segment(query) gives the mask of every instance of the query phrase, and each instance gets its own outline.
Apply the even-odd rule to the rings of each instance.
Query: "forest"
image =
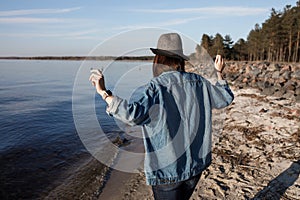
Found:
[[[257,23],[248,35],[247,40],[241,38],[236,42],[232,41],[231,35],[225,35],[224,37],[218,33],[213,37],[203,33],[200,45],[206,49],[211,56],[218,54],[216,53],[223,55],[227,60],[250,61],[259,61],[292,62],[300,62],[300,50],[299,46],[300,40],[300,0],[297,1],[295,6],[287,5],[281,10],[276,10],[272,8],[269,18],[264,21],[261,25]],[[200,48],[199,44],[196,48]]]

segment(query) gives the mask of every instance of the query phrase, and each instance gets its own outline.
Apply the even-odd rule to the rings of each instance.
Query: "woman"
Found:
[[[168,33],[160,36],[156,49],[151,48],[152,52],[156,55],[153,62],[153,77],[139,100],[130,104],[125,100],[113,95],[106,89],[102,72],[98,70],[93,70],[90,79],[97,91],[108,105],[107,112],[111,115],[130,125],[141,125],[143,129],[143,134],[145,150],[145,156],[144,167],[147,184],[151,185],[155,199],[189,199],[200,178],[202,171],[206,169],[211,163],[211,113],[213,108],[223,108],[229,105],[233,100],[233,95],[227,83],[222,77],[222,72],[224,68],[224,62],[220,55],[216,55],[215,67],[218,78],[218,82],[214,86],[200,75],[185,72],[184,64],[188,57],[183,54],[182,44],[180,36],[175,33]]]

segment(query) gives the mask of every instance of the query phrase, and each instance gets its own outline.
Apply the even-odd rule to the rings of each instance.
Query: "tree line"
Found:
[[[300,0],[296,2],[296,6],[286,5],[283,10],[276,11],[273,7],[269,17],[262,25],[256,24],[252,30],[248,34],[247,40],[239,39],[235,44],[230,35],[225,35],[224,37],[218,33],[214,36],[210,36],[206,34],[202,34],[201,46],[205,48],[211,56],[218,54],[223,55],[228,60],[243,60],[252,61],[261,60],[283,62],[300,62],[300,50],[299,46],[300,40]]]

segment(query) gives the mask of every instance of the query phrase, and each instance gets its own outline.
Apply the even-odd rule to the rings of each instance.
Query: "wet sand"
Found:
[[[41,199],[82,199],[97,199],[103,187],[106,180],[106,173],[108,172],[109,168],[101,163],[95,159],[90,157],[82,162],[81,166],[77,168],[71,169],[69,173],[71,175],[62,182],[57,183],[53,183],[53,185],[58,185],[53,189],[47,194],[42,196],[41,195]]]

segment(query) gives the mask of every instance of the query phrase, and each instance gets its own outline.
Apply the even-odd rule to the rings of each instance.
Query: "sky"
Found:
[[[157,36],[145,28],[154,28],[177,32],[200,44],[202,34],[214,35],[219,32],[223,37],[229,34],[234,42],[241,38],[246,39],[249,32],[256,23],[261,24],[270,16],[271,7],[281,11],[288,4],[294,6],[297,0],[223,0],[207,1],[201,0],[185,1],[171,0],[173,1],[153,0],[85,0],[0,0],[0,56],[79,56],[90,55],[94,49],[102,45],[101,55],[119,55],[123,45],[128,47],[133,43],[137,46],[145,46],[145,38],[151,39],[150,46],[156,46]],[[127,37],[118,37],[125,34]],[[112,42],[114,38],[120,39]]]

